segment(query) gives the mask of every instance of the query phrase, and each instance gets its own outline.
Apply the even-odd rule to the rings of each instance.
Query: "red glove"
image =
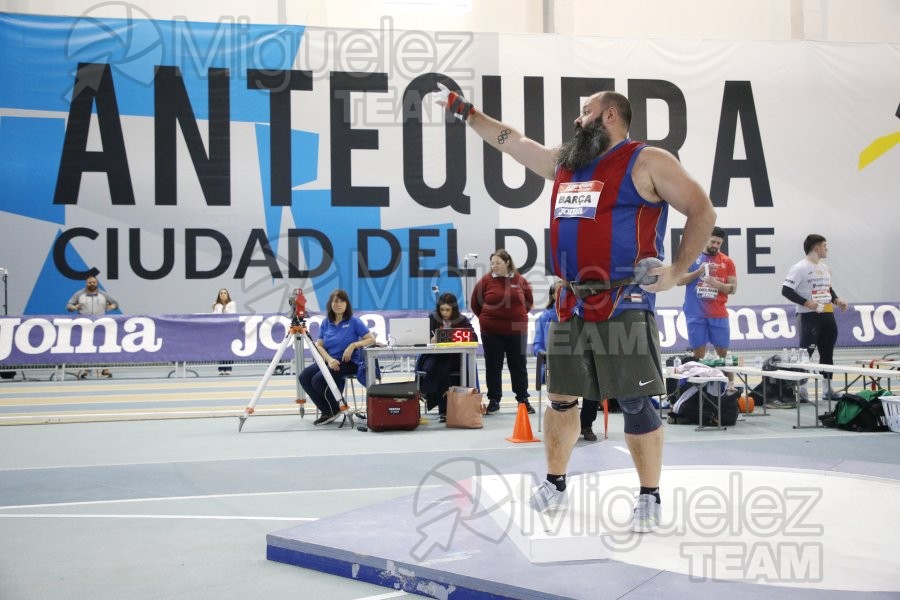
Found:
[[[461,95],[449,89],[441,83],[437,83],[439,91],[435,101],[442,106],[455,117],[464,121],[468,119],[471,114],[475,113],[475,107]]]

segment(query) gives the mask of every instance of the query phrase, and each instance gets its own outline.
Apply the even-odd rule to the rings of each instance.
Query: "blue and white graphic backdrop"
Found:
[[[747,307],[763,322],[768,309],[782,304],[780,282],[789,265],[801,258],[804,235],[815,231],[828,237],[836,288],[853,306],[852,322],[876,331],[865,342],[895,343],[900,335],[900,284],[884,261],[900,254],[896,228],[900,151],[900,46],[888,44],[675,41],[391,30],[340,30],[255,24],[225,17],[218,23],[157,20],[135,10],[116,18],[0,15],[0,266],[9,270],[9,312],[28,315],[57,314],[88,273],[96,274],[128,314],[208,313],[219,287],[229,288],[243,314],[285,311],[288,290],[303,286],[314,311],[334,287],[346,288],[360,311],[420,311],[433,305],[432,286],[464,296],[496,247],[506,247],[537,290],[538,304],[546,298],[546,234],[550,185],[485,145],[460,122],[448,122],[429,96],[438,80],[464,93],[476,106],[552,146],[569,136],[583,97],[602,88],[626,92],[635,107],[632,135],[673,151],[710,194],[729,237],[727,251],[736,261],[740,286],[732,308]],[[670,256],[684,219],[673,214],[666,252]],[[680,307],[682,289],[662,294],[659,307]]]

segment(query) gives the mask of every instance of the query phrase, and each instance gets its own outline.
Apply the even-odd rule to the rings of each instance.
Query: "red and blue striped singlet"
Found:
[[[632,168],[640,152],[647,145],[626,139],[581,169],[574,171],[558,167],[551,202],[550,246],[553,271],[558,277],[570,282],[593,280],[612,281],[632,277],[635,263],[645,257],[662,258],[668,206],[665,202],[651,203],[640,196],[632,180]],[[578,301],[571,292],[563,294],[558,305],[560,319],[564,321],[576,313],[587,321],[605,321],[628,309],[655,310],[655,295],[644,292],[636,285],[627,285]]]

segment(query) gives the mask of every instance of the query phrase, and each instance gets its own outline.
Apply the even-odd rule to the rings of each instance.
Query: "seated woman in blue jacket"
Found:
[[[347,292],[341,289],[332,291],[327,304],[327,318],[321,323],[318,337],[313,350],[319,352],[330,372],[338,389],[343,390],[346,377],[350,375],[356,375],[361,361],[360,349],[376,342],[374,337],[362,320],[353,316],[352,307]],[[324,375],[314,363],[305,368],[298,376],[301,386],[320,412],[320,416],[313,425],[323,425],[334,421],[340,413],[340,405],[327,385]]]
[[[427,411],[436,405],[439,409],[439,422],[446,422],[446,393],[450,386],[459,384],[458,377],[461,365],[461,356],[457,354],[427,354],[419,357],[416,369],[423,374],[419,384],[420,390],[425,397]],[[453,293],[445,292],[438,297],[434,312],[429,315],[432,334],[432,343],[436,341],[436,330],[441,329],[467,329],[475,331],[468,318],[460,313],[457,298]]]

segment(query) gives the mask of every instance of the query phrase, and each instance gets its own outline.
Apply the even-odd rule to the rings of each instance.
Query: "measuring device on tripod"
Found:
[[[316,348],[315,343],[309,333],[306,323],[306,299],[301,289],[295,289],[287,301],[292,308],[291,315],[291,323],[284,339],[272,359],[244,412],[239,418],[239,433],[248,418],[254,413],[256,404],[289,345],[295,343],[295,359],[297,375],[301,372],[300,363],[304,346],[308,344],[313,359],[333,396],[338,403],[343,417],[340,428],[349,420],[350,426],[354,427],[354,416],[333,377],[330,370]],[[305,394],[300,388],[297,401],[301,418],[305,416]]]

